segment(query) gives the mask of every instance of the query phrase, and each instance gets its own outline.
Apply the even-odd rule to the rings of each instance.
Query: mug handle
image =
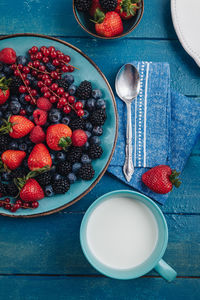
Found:
[[[171,267],[162,259],[161,259],[155,267],[154,269],[165,279],[169,282],[173,281],[176,277],[177,276],[177,272]]]

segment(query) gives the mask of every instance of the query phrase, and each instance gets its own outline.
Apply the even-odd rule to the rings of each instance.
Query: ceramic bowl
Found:
[[[144,8],[144,4],[143,0],[141,0],[141,8],[137,10],[137,12],[135,16],[129,20],[123,21],[123,25],[124,29],[122,34],[117,36],[111,37],[105,37],[101,36],[96,33],[94,24],[91,20],[90,22],[91,17],[89,14],[81,12],[78,11],[75,6],[75,0],[73,0],[73,10],[75,18],[78,23],[82,28],[85,31],[89,34],[95,37],[103,39],[110,40],[124,37],[125,36],[132,32],[137,26],[141,20],[141,19],[143,15]]]

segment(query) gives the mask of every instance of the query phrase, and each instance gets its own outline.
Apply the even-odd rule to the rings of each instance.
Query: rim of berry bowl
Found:
[[[77,22],[83,30],[87,32],[90,35],[94,36],[94,37],[106,40],[112,40],[116,39],[121,38],[131,33],[139,24],[143,16],[144,10],[144,2],[145,1],[141,0],[141,9],[140,14],[134,26],[129,30],[128,31],[116,36],[111,37],[107,37],[101,36],[97,34],[92,32],[85,27],[80,21],[78,16],[77,13],[75,5],[75,0],[73,0],[73,11],[75,18]]]
[[[102,77],[106,84],[111,96],[114,109],[115,117],[115,136],[113,145],[112,150],[105,166],[94,182],[82,193],[74,199],[68,203],[57,208],[50,210],[46,212],[38,213],[30,215],[19,215],[2,213],[1,211],[0,215],[3,216],[17,218],[32,218],[44,216],[53,214],[58,212],[72,205],[78,201],[91,191],[104,175],[108,167],[114,153],[114,152],[116,145],[118,133],[118,118],[117,107],[114,94],[110,85],[106,77],[96,64],[83,52],[78,48],[69,43],[57,38],[46,35],[33,33],[15,33],[17,34],[13,34],[2,36],[0,37],[0,41],[6,39],[17,37],[29,36],[30,37],[39,37],[48,39],[56,41],[65,45],[71,48],[80,54],[89,61]]]

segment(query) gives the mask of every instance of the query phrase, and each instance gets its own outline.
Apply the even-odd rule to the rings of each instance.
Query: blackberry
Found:
[[[93,1],[89,0],[75,0],[75,5],[78,10],[84,12],[88,11],[91,5],[91,2]]]
[[[6,194],[6,184],[3,184],[1,181],[0,184],[0,197],[7,195]]]
[[[90,157],[90,158],[95,159],[100,158],[103,152],[102,147],[95,144],[92,144],[89,148],[88,153]]]
[[[84,180],[91,180],[94,176],[95,172],[91,164],[83,164],[81,168],[79,169],[78,174],[79,178],[80,178]]]
[[[85,80],[86,81],[81,82],[81,83],[77,89],[76,94],[79,99],[83,99],[86,100],[90,98],[92,91],[92,86],[90,82]]]
[[[18,76],[16,77],[12,77],[12,80],[9,86],[11,94],[15,94],[15,95],[19,94],[19,88],[22,84],[23,86],[23,83],[20,77]]]
[[[104,10],[109,11],[114,11],[116,9],[117,5],[117,0],[99,0],[101,6]]]
[[[64,88],[65,91],[67,91],[69,87],[69,83],[65,80],[63,79],[59,79],[61,80],[57,80],[56,82],[60,88],[61,87]]]
[[[81,148],[77,147],[71,147],[71,148],[67,154],[67,159],[70,163],[74,164],[73,163],[81,161],[80,160],[82,155],[82,151]]]
[[[4,135],[0,134],[0,151],[5,151],[8,147],[10,140],[10,139],[9,135]]]
[[[72,167],[71,163],[67,161],[62,161],[64,162],[61,162],[56,165],[56,169],[57,173],[58,173],[63,176],[67,176],[70,172]]]
[[[41,186],[42,187],[46,186],[50,184],[51,184],[52,177],[50,172],[46,172],[42,173],[35,177],[35,178],[37,181]]]
[[[70,123],[69,126],[71,129],[73,131],[77,129],[84,129],[85,125],[85,121],[84,120],[80,118],[75,118],[77,119],[73,119]]]
[[[66,179],[61,179],[54,181],[52,184],[53,192],[56,194],[62,194],[66,193],[69,189],[70,188],[70,184],[68,180]]]
[[[23,168],[18,168],[14,170],[11,172],[12,179],[13,178],[22,178],[26,175],[24,169],[25,168],[21,169]]]
[[[6,185],[6,191],[8,196],[15,197],[18,195],[19,191],[16,185],[12,182],[13,183],[8,183],[10,184]]]
[[[90,119],[90,120],[93,125],[97,125],[99,126],[104,124],[107,117],[106,114],[107,113],[103,110],[99,109],[95,111],[91,114]]]

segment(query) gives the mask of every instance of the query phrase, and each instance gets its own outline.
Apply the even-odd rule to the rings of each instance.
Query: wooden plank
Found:
[[[49,35],[68,36],[88,36],[79,26],[74,17],[72,10],[72,1],[61,0],[57,0],[55,5],[55,0],[41,1],[42,0],[34,1],[29,0],[23,1],[1,0],[0,6],[1,10],[1,17],[0,34],[10,34],[22,32],[29,32],[40,33]],[[170,2],[167,0],[153,0],[151,1],[145,1],[145,9],[143,19],[137,28],[130,35],[131,37],[164,38],[177,38],[172,25],[170,9]]]
[[[3,300],[28,300],[26,299],[35,300],[56,300],[64,300],[68,299],[73,300],[82,299],[91,300],[113,299],[122,300],[171,300],[175,299],[190,300],[199,298],[200,288],[200,279],[198,278],[193,279],[187,278],[176,279],[173,283],[168,283],[160,278],[142,278],[134,280],[122,281],[101,277],[94,277],[90,278],[86,277],[66,277],[62,276],[56,277],[46,277],[32,276],[28,277],[22,276],[0,276],[0,298]]]
[[[114,82],[117,71],[124,63],[136,60],[145,61],[160,61],[169,62],[171,70],[171,85],[172,89],[180,92],[186,95],[193,95],[200,96],[200,82],[199,78],[200,70],[194,62],[183,49],[178,41],[162,41],[123,39],[119,41],[114,41],[110,42],[87,38],[83,39],[75,38],[62,38],[66,41],[78,47],[90,57],[97,64],[107,77],[113,89],[114,87]]]
[[[83,214],[73,213],[59,213],[54,215],[41,218],[26,220],[18,219],[0,218],[0,258],[0,274],[92,274],[99,274],[89,265],[82,252],[79,240],[79,230]],[[200,276],[199,265],[199,255],[200,247],[199,243],[200,227],[200,215],[171,215],[166,215],[169,229],[169,244],[165,254],[164,258],[169,264],[175,268],[179,276]],[[155,272],[150,274],[156,274]]]

